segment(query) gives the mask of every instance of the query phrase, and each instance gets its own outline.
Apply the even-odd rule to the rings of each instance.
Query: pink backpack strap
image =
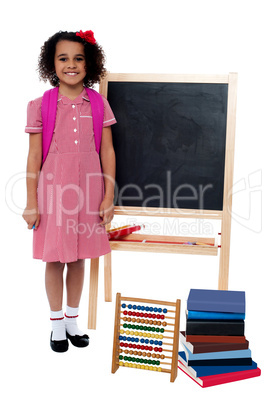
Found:
[[[55,87],[45,92],[42,99],[42,120],[43,124],[42,143],[43,154],[42,161],[43,165],[47,156],[51,143],[55,125],[56,117],[58,96],[58,92],[59,88]],[[97,153],[99,153],[101,144],[103,124],[104,114],[104,103],[102,97],[99,93],[92,89],[86,88],[86,89],[91,105],[93,121],[93,127],[95,139],[95,144]]]
[[[93,121],[93,127],[95,139],[95,144],[97,153],[99,153],[101,144],[102,134],[104,115],[104,104],[102,96],[97,92],[94,90],[90,88],[86,88],[86,91],[88,95],[91,105]]]
[[[47,156],[52,139],[53,134],[55,125],[56,115],[57,110],[58,92],[58,86],[45,92],[42,99],[42,121],[43,125],[42,140],[42,164],[43,164]]]

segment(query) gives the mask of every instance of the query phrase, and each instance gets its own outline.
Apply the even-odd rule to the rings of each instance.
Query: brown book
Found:
[[[247,341],[245,337],[246,336],[227,336],[207,335],[186,335],[186,342],[190,342],[213,343],[246,343]]]
[[[248,349],[249,345],[249,341],[247,340],[243,343],[227,343],[223,342],[219,343],[195,342],[187,342],[186,339],[185,331],[180,331],[180,339],[181,343],[185,344],[185,345],[191,353],[195,354],[200,353],[208,353],[224,351],[239,350],[241,350]]]

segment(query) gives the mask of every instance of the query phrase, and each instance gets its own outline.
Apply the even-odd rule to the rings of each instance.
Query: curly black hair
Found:
[[[106,72],[106,68],[104,67],[105,59],[105,55],[103,49],[98,43],[92,44],[87,42],[79,36],[76,35],[76,32],[59,31],[48,39],[41,48],[41,52],[38,61],[38,68],[39,78],[45,82],[49,79],[50,84],[55,87],[59,85],[59,80],[55,73],[54,59],[56,47],[56,44],[60,41],[65,40],[82,43],[84,46],[86,65],[86,69],[87,73],[84,79],[84,87],[90,87],[99,82]]]

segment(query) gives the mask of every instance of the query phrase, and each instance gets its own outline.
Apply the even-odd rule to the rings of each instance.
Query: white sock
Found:
[[[80,307],[74,308],[67,306],[66,307],[65,320],[65,324],[66,330],[71,336],[80,335],[80,336],[84,335],[84,332],[80,331],[77,325],[76,318],[77,320],[79,308]]]
[[[59,310],[61,311],[51,311],[50,314],[50,319],[52,323],[52,340],[62,340],[66,339],[66,331],[65,327],[63,310]]]

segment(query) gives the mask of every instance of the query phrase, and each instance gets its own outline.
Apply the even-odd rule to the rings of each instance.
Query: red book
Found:
[[[194,377],[183,363],[178,359],[178,368],[182,371],[194,381],[203,388],[223,384],[242,380],[256,377],[261,375],[261,371],[258,367],[255,369],[236,372],[225,373],[221,374],[207,376],[201,377]]]

